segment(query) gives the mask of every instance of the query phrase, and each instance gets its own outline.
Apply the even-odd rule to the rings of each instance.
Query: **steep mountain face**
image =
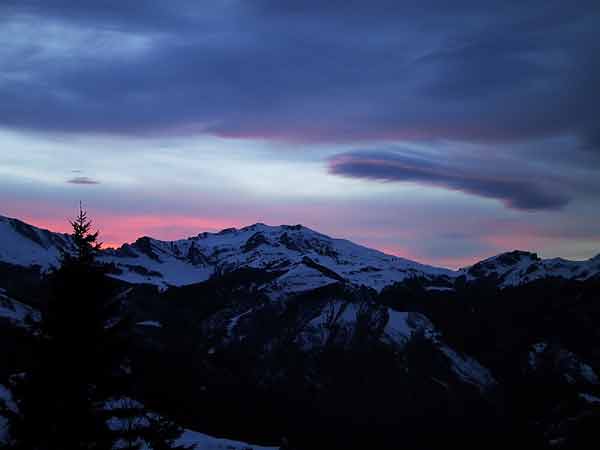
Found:
[[[0,262],[22,266],[39,266],[43,271],[56,266],[62,252],[71,251],[72,247],[72,238],[66,234],[56,233],[29,225],[19,220],[0,216]]]
[[[289,352],[292,347],[300,354],[317,354],[333,347],[350,351],[365,341],[374,346],[381,345],[402,353],[415,335],[430,344],[447,371],[436,374],[447,383],[462,383],[474,386],[481,392],[492,390],[496,383],[491,373],[474,359],[451,348],[444,340],[442,334],[425,315],[415,312],[400,312],[378,304],[368,290],[352,290],[339,284],[328,286],[279,302],[266,301],[249,307],[233,304],[201,323],[205,342],[212,342],[207,352],[212,355],[230,352],[240,346],[245,348],[245,352],[271,359],[281,352]],[[260,373],[259,378],[263,382],[270,377],[269,373],[273,367],[281,367],[279,363],[267,364],[267,373]],[[317,368],[312,366],[311,372],[315,372]]]
[[[600,255],[587,261],[570,261],[558,258],[542,260],[536,254],[518,251],[498,255],[458,271],[429,266],[364,247],[342,239],[335,239],[299,225],[268,226],[262,223],[239,229],[230,228],[217,233],[202,233],[194,237],[173,241],[161,241],[146,236],[116,249],[106,249],[100,259],[110,265],[113,277],[135,284],[146,283],[162,287],[190,285],[240,268],[259,269],[275,275],[268,285],[262,287],[271,298],[280,298],[290,294],[313,289],[337,282],[369,287],[379,291],[395,283],[418,279],[424,287],[431,289],[452,289],[457,279],[464,279],[468,282],[487,281],[502,287],[521,285],[537,279],[552,277],[582,280],[600,275]],[[71,236],[37,228],[20,221],[0,216],[0,262],[23,266],[39,266],[43,271],[57,265],[62,252],[69,252],[72,248]]]
[[[246,275],[233,272],[203,283],[153,293],[134,293],[136,332],[140,339],[132,365],[145,376],[138,383],[149,392],[160,392],[182,411],[190,411],[181,420],[199,429],[219,434],[235,423],[241,439],[267,442],[274,437],[264,431],[264,424],[292,438],[297,448],[373,448],[388,448],[395,418],[402,417],[402,422],[414,421],[414,437],[424,435],[426,422],[443,420],[446,433],[465,418],[465,409],[471,414],[489,408],[488,403],[495,401],[499,384],[493,373],[475,358],[453,347],[427,316],[418,312],[394,310],[378,303],[376,290],[338,283],[299,293],[275,301],[257,289]],[[385,430],[379,438],[385,441],[377,445],[367,439],[377,437],[374,430],[367,432],[365,421],[367,410],[370,423],[380,423]],[[315,436],[339,440],[330,446],[315,443]],[[200,405],[210,412],[210,418],[202,417],[193,405]],[[348,423],[362,424],[354,430],[339,433]],[[243,405],[251,404],[252,414]]]

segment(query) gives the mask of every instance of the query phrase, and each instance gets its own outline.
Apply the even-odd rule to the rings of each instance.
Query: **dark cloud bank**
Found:
[[[416,3],[407,1],[308,1],[202,2],[108,1],[104,2],[9,0],[0,5],[3,23],[28,20],[36,25],[41,19],[56,24],[57,30],[75,27],[86,30],[113,30],[150,39],[149,49],[124,59],[79,57],[71,50],[48,61],[35,58],[39,43],[34,42],[4,64],[7,75],[0,83],[0,125],[47,130],[124,133],[207,132],[228,136],[277,138],[291,140],[422,139],[439,138],[478,141],[505,141],[571,134],[578,136],[583,146],[598,149],[600,84],[599,43],[600,1],[493,1],[489,2],[430,0]],[[98,42],[86,42],[92,55]]]
[[[492,173],[485,171],[485,165],[466,160],[458,162],[441,162],[432,158],[427,158],[397,151],[359,151],[338,155],[330,160],[329,169],[331,173],[348,177],[397,182],[412,182],[459,191],[483,197],[500,200],[509,208],[524,210],[549,210],[563,208],[570,199],[560,192],[555,180],[544,179],[540,174],[535,177],[514,174],[505,168],[498,168]]]

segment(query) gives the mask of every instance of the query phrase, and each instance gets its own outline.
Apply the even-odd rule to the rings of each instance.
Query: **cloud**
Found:
[[[366,151],[347,152],[334,156],[329,162],[329,173],[347,177],[396,182],[409,182],[448,189],[482,197],[500,200],[509,208],[520,210],[555,210],[563,207],[571,200],[560,188],[560,184],[539,174],[528,174],[510,171],[489,161],[462,161],[442,160],[406,151]]]
[[[91,185],[100,184],[100,182],[99,181],[88,177],[82,176],[78,176],[67,180],[67,183],[83,185]]]
[[[126,134],[160,134],[209,133],[224,136],[262,138],[295,141],[342,141],[390,139],[447,139],[471,141],[527,140],[569,134],[579,136],[583,145],[597,149],[597,118],[600,113],[600,66],[597,62],[600,12],[598,1],[564,2],[489,2],[428,0],[416,8],[412,2],[383,0],[371,2],[248,2],[151,2],[102,2],[83,8],[80,2],[63,0],[59,2],[9,1],[2,8],[5,24],[19,24],[18,32],[6,26],[5,62],[0,77],[0,125],[29,129]]]

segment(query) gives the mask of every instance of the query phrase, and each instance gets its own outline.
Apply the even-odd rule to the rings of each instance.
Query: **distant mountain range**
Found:
[[[332,238],[300,225],[270,226],[259,223],[239,229],[231,228],[215,233],[201,233],[194,237],[172,241],[163,241],[148,237],[142,237],[117,249],[105,249],[99,259],[112,266],[112,277],[136,284],[145,283],[159,286],[164,289],[170,286],[181,286],[207,281],[210,277],[244,268],[265,270],[275,275],[264,291],[274,297],[308,290],[339,282],[369,287],[379,291],[388,286],[410,279],[418,279],[429,289],[452,289],[456,282],[488,281],[503,287],[522,285],[534,280],[553,277],[577,280],[585,280],[600,275],[600,255],[586,261],[571,261],[559,258],[541,259],[534,253],[515,251],[494,256],[458,271],[426,265],[355,244],[347,240]],[[69,235],[44,230],[15,219],[0,216],[0,261],[25,267],[38,266],[44,271],[58,264],[61,253],[71,251],[72,243]]]

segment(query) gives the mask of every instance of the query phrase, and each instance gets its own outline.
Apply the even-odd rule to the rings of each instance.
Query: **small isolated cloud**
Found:
[[[502,161],[473,160],[469,161],[434,158],[430,156],[400,151],[373,151],[367,150],[339,154],[329,160],[329,173],[348,177],[397,182],[412,182],[466,193],[482,197],[500,200],[506,207],[519,210],[552,210],[559,209],[566,205],[570,200],[560,189],[556,180],[543,177],[536,173],[519,172],[504,166]]]
[[[71,184],[87,185],[91,185],[100,184],[100,182],[99,181],[88,177],[82,176],[77,176],[66,181]]]

